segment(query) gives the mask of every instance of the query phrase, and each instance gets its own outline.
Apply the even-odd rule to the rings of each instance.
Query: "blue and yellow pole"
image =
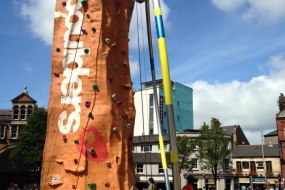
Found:
[[[180,178],[180,174],[178,154],[177,146],[176,141],[176,132],[174,118],[173,102],[172,97],[172,92],[170,76],[168,60],[167,48],[164,29],[161,9],[159,0],[153,0],[154,13],[157,33],[158,46],[160,58],[161,69],[162,73],[164,93],[165,99],[166,111],[167,109],[168,123],[171,149],[170,153],[172,165],[173,183],[174,190],[179,190],[181,189]]]
[[[164,175],[166,190],[171,190],[170,185],[168,171],[165,153],[164,146],[164,142],[162,133],[161,129],[162,129],[160,121],[158,118],[160,118],[158,102],[157,87],[156,82],[155,69],[153,52],[152,41],[151,33],[150,14],[149,1],[147,0],[145,2],[146,15],[147,31],[148,38],[149,54],[151,70],[152,80],[153,90],[154,102],[155,106],[155,110],[157,121],[158,134],[159,138],[159,143],[161,158],[162,165],[164,173]]]

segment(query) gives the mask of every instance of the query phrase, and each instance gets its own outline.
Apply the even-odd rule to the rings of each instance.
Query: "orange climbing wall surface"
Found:
[[[69,0],[65,1],[57,0],[54,24],[54,35],[52,53],[52,67],[50,91],[48,110],[48,124],[41,178],[41,189],[60,189],[64,190],[71,189],[95,189],[99,190],[110,189],[129,189],[136,183],[132,161],[132,142],[135,112],[133,100],[133,95],[128,58],[128,35],[130,15],[130,6],[131,0],[91,0],[85,1]]]

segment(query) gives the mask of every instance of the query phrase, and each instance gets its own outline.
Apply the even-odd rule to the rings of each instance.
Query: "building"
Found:
[[[135,136],[133,142],[133,151],[138,187],[146,187],[147,178],[151,177],[155,180],[159,188],[165,189],[164,181],[164,175],[161,162],[160,152],[158,139],[158,135],[147,135],[143,136]],[[186,176],[190,174],[195,175],[195,188],[200,188],[205,187],[207,189],[214,185],[213,175],[208,171],[203,170],[198,158],[196,156],[194,152],[190,157],[193,162],[193,167],[191,172],[185,171],[181,171],[181,182],[182,186],[186,184]],[[222,126],[225,131],[225,136],[229,142],[228,148],[233,148],[233,146],[246,145],[250,145],[240,126],[238,125],[233,125],[231,126]],[[234,186],[236,185],[235,177],[232,171],[228,171],[219,175],[220,180],[218,182],[219,188],[223,190],[224,189],[234,190]],[[197,138],[200,134],[200,130],[191,129],[187,129],[186,132],[178,132],[176,136],[186,136],[193,139]],[[164,134],[164,150],[169,151],[170,147],[169,136],[166,134]],[[171,169],[168,169],[169,179],[172,184],[172,173]]]
[[[257,190],[261,189],[265,189],[265,183],[269,182],[273,187],[277,182],[279,185],[281,170],[280,172],[279,144],[271,144],[269,145],[246,145],[238,146],[233,149],[232,160],[233,158],[233,166],[236,178],[238,181],[239,186],[236,186],[236,189],[242,189],[240,190],[246,189],[250,186]]]
[[[9,156],[11,152],[11,150],[15,147],[17,140],[19,132],[22,128],[27,122],[27,118],[32,114],[33,110],[36,105],[36,101],[29,95],[26,86],[24,91],[19,95],[11,100],[12,104],[12,109],[1,109],[0,112],[0,174],[1,182],[3,179],[3,183],[0,184],[0,190],[4,182],[6,178],[10,180],[13,176],[13,171],[12,164],[9,160]]]
[[[182,179],[181,182],[183,185],[186,184],[186,180],[184,176],[191,174],[196,177],[195,178],[195,187],[200,188],[204,188],[209,189],[214,186],[214,179],[212,173],[209,171],[203,170],[198,158],[197,158],[195,153],[194,153],[190,156],[193,163],[193,167],[191,172],[184,171],[183,170],[181,175]],[[248,139],[246,137],[242,129],[239,125],[233,125],[229,126],[222,126],[225,132],[225,138],[228,139],[228,148],[232,149],[238,146],[243,145],[249,145]],[[229,170],[222,173],[219,173],[219,179],[217,183],[218,188],[222,190],[226,189],[231,190],[235,190],[235,186],[237,186],[237,181],[236,181],[232,171],[230,170]],[[182,136],[184,135],[193,138],[197,137],[201,134],[199,130],[193,130],[188,133],[181,133],[177,135]]]
[[[285,136],[284,132],[285,126],[285,98],[283,94],[281,93],[278,100],[279,106],[279,113],[276,114],[276,125],[278,137],[278,140],[280,148],[280,157],[281,171],[282,181],[284,184],[285,180]]]
[[[164,104],[164,91],[162,83],[162,80],[157,80],[157,87],[156,89],[159,100],[159,112],[160,118],[157,118],[155,110],[152,82],[147,82],[143,83],[143,89],[135,92],[134,99],[136,110],[135,127],[134,132],[134,136],[151,135],[158,134],[157,122],[161,122],[162,132],[164,133],[168,133],[168,129],[166,108]],[[180,83],[171,81],[174,113],[175,125],[177,131],[180,132],[184,131],[186,129],[193,129],[193,93],[191,88]]]

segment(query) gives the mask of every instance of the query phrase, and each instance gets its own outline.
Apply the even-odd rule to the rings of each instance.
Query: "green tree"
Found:
[[[230,158],[232,150],[228,147],[229,139],[226,138],[224,130],[221,128],[221,124],[218,119],[212,118],[210,127],[204,123],[201,127],[201,135],[195,140],[197,145],[197,150],[196,155],[198,158],[201,164],[201,168],[209,171],[213,174],[215,183],[216,188],[217,187],[216,182],[218,178],[218,173],[223,172],[230,170]]]
[[[194,141],[190,138],[186,136],[178,136],[177,139],[177,143],[178,155],[180,163],[179,164],[180,172],[182,171],[180,170],[185,170],[189,171],[192,170],[192,161],[190,157],[190,156],[194,151],[195,148]]]
[[[194,153],[195,146],[194,144],[194,140],[186,136],[178,136],[177,139],[177,146],[179,162],[179,166],[180,172],[183,170],[191,171],[192,169],[192,164],[193,162],[190,157],[191,154]],[[170,152],[166,152],[166,156],[167,162],[169,166],[171,165],[170,156]]]
[[[17,170],[24,171],[41,171],[43,151],[46,133],[47,121],[47,113],[45,109],[41,108],[35,107],[31,116],[27,119],[27,124],[23,126],[19,133],[18,140],[16,146],[12,151],[10,157],[13,161]]]

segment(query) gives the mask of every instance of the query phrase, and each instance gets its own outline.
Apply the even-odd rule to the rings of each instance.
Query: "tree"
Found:
[[[47,121],[47,111],[43,108],[39,108],[35,107],[31,116],[27,119],[27,124],[23,126],[19,133],[18,140],[16,146],[12,151],[10,157],[13,161],[18,171],[36,171],[40,172],[41,171],[43,151],[46,133]]]
[[[194,144],[194,140],[186,136],[178,136],[177,139],[177,146],[179,162],[179,166],[180,172],[183,170],[191,171],[192,169],[193,160],[191,160],[190,156],[193,152],[194,153],[195,146]],[[171,161],[170,160],[170,152],[166,152],[166,157],[168,165],[170,165]]]
[[[216,188],[217,187],[216,182],[218,178],[218,173],[223,172],[230,170],[230,158],[232,150],[228,147],[229,140],[225,137],[225,133],[223,129],[221,128],[221,124],[218,119],[212,118],[211,123],[211,127],[210,127],[204,123],[201,127],[201,135],[195,140],[197,145],[197,151],[196,153],[199,160],[201,164],[201,168],[209,171],[213,174],[215,183]]]
[[[177,145],[179,161],[180,161],[179,166],[180,172],[182,171],[180,170],[185,170],[189,171],[192,170],[192,162],[190,156],[194,151],[195,148],[194,141],[190,138],[186,136],[178,136],[177,139]]]

